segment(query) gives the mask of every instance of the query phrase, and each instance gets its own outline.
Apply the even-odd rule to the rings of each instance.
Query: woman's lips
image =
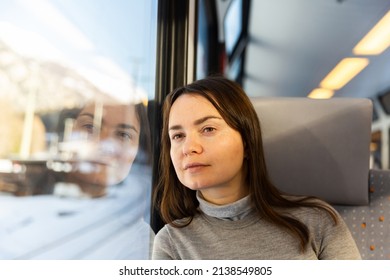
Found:
[[[190,163],[185,165],[184,170],[192,172],[195,172],[200,170],[204,168],[205,167],[209,166],[208,164],[198,163]]]

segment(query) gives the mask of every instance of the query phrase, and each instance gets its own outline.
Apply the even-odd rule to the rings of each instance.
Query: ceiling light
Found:
[[[390,43],[390,10],[367,34],[355,47],[352,52],[357,55],[377,55],[381,53],[389,47]]]
[[[341,88],[352,79],[360,72],[369,64],[369,60],[366,58],[345,58],[339,62],[333,70],[321,81],[320,86],[323,88],[337,90]]]
[[[316,99],[327,99],[331,98],[334,94],[334,91],[332,90],[321,88],[315,88],[308,96],[309,98]]]

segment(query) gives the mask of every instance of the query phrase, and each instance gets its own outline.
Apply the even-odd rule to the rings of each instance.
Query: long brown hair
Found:
[[[264,154],[260,124],[258,117],[249,98],[238,84],[221,76],[212,76],[173,90],[166,98],[163,107],[163,124],[161,142],[160,174],[155,196],[156,204],[164,222],[169,223],[176,227],[183,227],[189,224],[198,211],[199,202],[196,197],[196,192],[186,187],[179,181],[170,158],[170,140],[168,134],[168,126],[170,110],[176,99],[183,94],[197,94],[207,99],[218,111],[228,125],[240,133],[244,142],[246,158],[245,165],[246,174],[244,174],[254,208],[263,217],[270,222],[287,229],[300,240],[301,248],[305,248],[309,241],[309,232],[307,226],[296,218],[280,213],[276,210],[282,208],[315,207],[322,209],[330,214],[335,223],[337,223],[337,215],[328,205],[315,200],[311,197],[301,197],[297,199],[287,199],[272,183],[267,170]]]

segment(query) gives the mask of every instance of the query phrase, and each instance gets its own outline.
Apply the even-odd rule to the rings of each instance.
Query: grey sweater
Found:
[[[170,225],[165,225],[155,236],[152,259],[266,259],[270,260],[297,259],[361,259],[360,255],[355,243],[347,227],[341,217],[338,224],[334,225],[332,218],[322,210],[311,208],[302,208],[289,210],[290,215],[294,216],[306,224],[310,232],[310,241],[304,253],[300,248],[299,240],[284,229],[261,218],[250,206],[249,196],[231,204],[222,206],[210,204],[198,196],[200,204],[200,214],[196,215],[191,223],[183,228],[176,228]]]

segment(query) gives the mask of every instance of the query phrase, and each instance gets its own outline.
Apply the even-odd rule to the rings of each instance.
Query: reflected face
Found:
[[[244,145],[240,133],[229,126],[221,116],[215,107],[205,98],[196,94],[184,94],[179,97],[172,106],[169,117],[169,135],[171,143],[171,148],[170,153],[173,165],[180,182],[190,189],[201,191],[204,197],[211,192],[217,191],[221,194],[223,192],[239,191],[243,187],[244,175],[243,177]]]
[[[84,173],[82,167],[74,176],[83,183],[83,182],[95,185],[105,186],[119,183],[125,179],[129,172],[138,150],[139,145],[140,127],[140,123],[137,117],[134,105],[105,105],[97,109],[95,103],[86,107],[81,111],[76,120],[74,126],[74,134],[78,134],[78,138],[86,139],[88,147],[84,153],[88,153],[85,158],[91,161],[99,162],[104,164],[95,165],[95,169]]]

